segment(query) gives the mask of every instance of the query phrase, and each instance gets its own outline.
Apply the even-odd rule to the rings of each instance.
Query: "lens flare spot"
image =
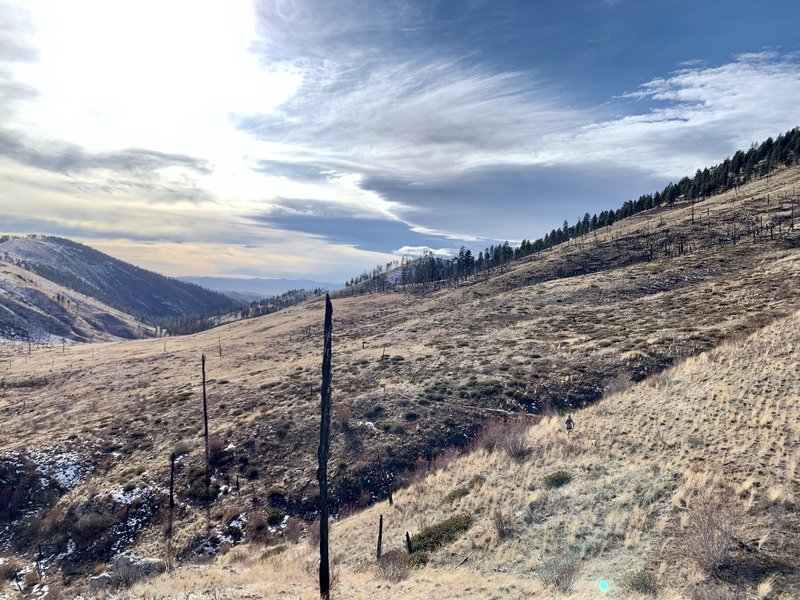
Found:
[[[608,582],[604,580],[600,580],[598,584],[599,589],[603,592],[607,592],[609,590],[609,586]]]

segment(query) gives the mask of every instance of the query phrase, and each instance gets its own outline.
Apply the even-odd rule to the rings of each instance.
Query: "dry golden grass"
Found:
[[[577,429],[569,435],[563,430],[561,417],[545,418],[528,430],[532,454],[522,464],[502,452],[478,449],[395,493],[392,509],[384,502],[334,524],[332,531],[332,550],[338,577],[334,598],[597,598],[600,579],[609,582],[608,598],[638,597],[620,588],[625,573],[645,568],[656,575],[662,598],[690,598],[708,588],[725,587],[736,598],[788,598],[800,595],[800,550],[792,533],[798,526],[797,502],[800,484],[796,476],[800,451],[800,372],[798,366],[800,312],[750,336],[688,360],[668,372],[574,414]],[[212,589],[218,598],[316,598],[315,553],[303,542],[274,558],[260,558],[262,547],[240,547],[208,567],[183,567],[170,574],[132,588],[126,598],[178,598],[193,590]],[[694,564],[685,541],[696,525],[690,511],[707,497],[736,516],[737,539],[753,548],[753,554],[731,551],[732,560],[751,560],[763,567],[721,579]],[[432,555],[430,563],[396,584],[379,578],[374,559],[378,514],[384,515],[384,552],[403,548],[405,531],[414,533],[455,513],[473,514],[477,523],[460,539]],[[564,593],[544,586],[538,574],[550,560],[561,555],[573,555],[581,566],[572,590]],[[511,534],[501,540],[491,522],[494,510],[508,513],[513,524]],[[486,481],[450,504],[441,504],[444,496],[479,475]],[[568,484],[550,490],[543,485],[544,477],[560,468],[573,475]]]

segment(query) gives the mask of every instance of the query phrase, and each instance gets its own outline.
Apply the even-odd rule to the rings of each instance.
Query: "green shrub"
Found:
[[[545,476],[544,481],[545,488],[556,488],[561,487],[567,484],[571,481],[571,476],[566,470],[559,470]]]
[[[411,537],[413,553],[433,551],[456,540],[459,536],[470,528],[474,521],[472,516],[464,514],[454,516],[438,524],[424,528],[421,532]]]
[[[267,518],[269,525],[279,525],[283,521],[284,517],[284,513],[279,509],[275,507],[268,507],[266,510]]]
[[[207,488],[204,482],[197,482],[187,490],[187,497],[192,500],[199,502],[210,502],[216,499],[220,491],[220,485],[214,482]]]
[[[452,504],[453,502],[462,498],[469,494],[470,492],[468,488],[463,486],[454,489],[447,494],[442,500],[442,504]]]
[[[623,578],[621,584],[625,590],[635,592],[646,594],[656,594],[658,588],[656,576],[652,573],[644,570],[628,572]]]
[[[279,545],[265,551],[261,556],[262,559],[265,559],[276,556],[284,552],[288,548],[284,545]]]
[[[486,479],[483,475],[477,474],[468,482],[467,486],[470,491],[476,488],[480,487],[485,483]]]

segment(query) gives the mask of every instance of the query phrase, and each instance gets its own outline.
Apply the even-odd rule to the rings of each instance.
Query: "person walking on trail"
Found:
[[[565,424],[567,433],[571,432],[574,426],[574,422],[570,414],[567,418],[565,421]]]

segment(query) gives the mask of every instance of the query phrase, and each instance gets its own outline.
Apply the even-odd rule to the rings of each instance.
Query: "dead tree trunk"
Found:
[[[209,443],[208,420],[207,404],[206,381],[205,365],[206,361],[204,353],[201,358],[202,382],[203,406],[204,427],[205,449],[205,479],[207,493],[210,489],[210,456]]]
[[[317,476],[320,488],[320,558],[319,575],[320,597],[325,600],[329,599],[330,595],[329,547],[327,466],[329,450],[331,399],[331,356],[332,314],[333,310],[329,295],[326,295],[324,329],[324,347],[322,367],[321,410],[320,440],[318,451],[318,467]]]
[[[174,451],[170,458],[170,485],[169,508],[168,523],[167,538],[171,539],[172,535],[174,518],[174,484],[175,462],[176,457]]]

